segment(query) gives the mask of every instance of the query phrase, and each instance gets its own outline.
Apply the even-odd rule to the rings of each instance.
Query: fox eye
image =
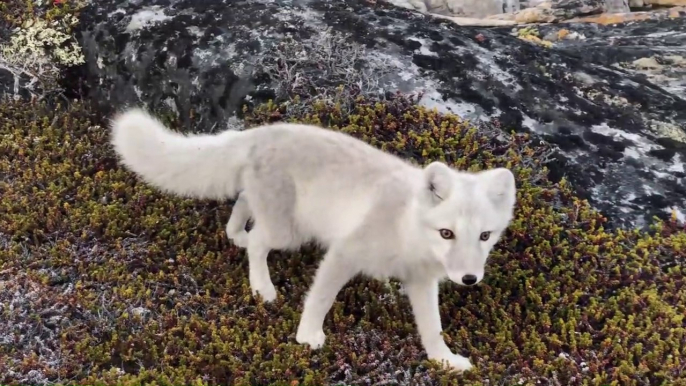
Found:
[[[487,241],[490,237],[491,232],[482,232],[480,235],[480,240],[483,241]]]
[[[442,238],[447,239],[452,239],[454,238],[454,234],[451,230],[445,229],[441,229],[440,232]]]

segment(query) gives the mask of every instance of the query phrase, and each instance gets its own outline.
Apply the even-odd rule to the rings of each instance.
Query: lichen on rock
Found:
[[[23,8],[19,3],[4,4],[4,11],[14,9],[17,13],[11,19],[9,15],[5,22],[12,27],[9,31],[7,39],[3,39],[0,33],[0,70],[7,72],[14,78],[11,94],[18,98],[24,88],[35,94],[45,93],[57,88],[61,72],[65,68],[84,64],[85,60],[79,43],[75,40],[72,31],[79,21],[76,13],[85,4],[75,0],[56,2],[50,2],[39,0],[28,0]]]
[[[30,68],[38,67],[55,62],[60,65],[69,66],[79,65],[85,62],[80,47],[70,34],[64,31],[57,22],[50,23],[46,20],[26,21],[21,29],[11,37],[9,44],[0,47],[0,54],[8,64],[19,65],[23,63]],[[71,15],[65,21],[71,27],[78,23],[78,19]]]

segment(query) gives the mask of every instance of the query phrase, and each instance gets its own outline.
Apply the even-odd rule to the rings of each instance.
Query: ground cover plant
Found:
[[[327,343],[321,351],[312,351],[294,342],[302,301],[322,252],[309,246],[300,253],[273,253],[269,261],[279,296],[275,304],[260,305],[250,295],[245,254],[228,242],[223,230],[231,209],[231,202],[187,200],[163,195],[120,167],[107,142],[107,120],[79,102],[61,105],[6,101],[0,108],[0,384],[167,384],[306,385],[339,384],[604,385],[686,385],[684,358],[686,351],[684,264],[686,232],[674,222],[659,223],[648,233],[602,229],[606,219],[576,197],[567,182],[551,183],[542,164],[551,150],[524,134],[506,135],[497,128],[476,129],[459,118],[418,107],[411,97],[389,96],[384,100],[358,98],[348,109],[323,100],[261,105],[244,110],[246,127],[277,121],[310,122],[351,134],[388,151],[422,164],[438,158],[464,170],[505,166],[515,171],[519,187],[516,219],[494,251],[484,283],[472,289],[445,283],[441,291],[441,313],[449,347],[472,360],[475,371],[454,375],[425,360],[408,301],[399,285],[358,278],[343,288],[326,321]],[[173,128],[177,123],[166,114],[158,112]]]

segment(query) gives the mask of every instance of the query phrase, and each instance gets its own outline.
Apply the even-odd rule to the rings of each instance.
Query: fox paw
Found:
[[[296,341],[300,344],[305,344],[309,345],[313,349],[319,349],[324,345],[326,337],[322,329],[311,329],[307,328],[299,327],[296,336]]]
[[[269,283],[261,283],[251,284],[251,289],[253,296],[257,297],[258,293],[260,295],[265,303],[273,302],[277,297],[277,293],[274,286],[271,282]]]
[[[459,355],[453,354],[444,356],[429,358],[437,361],[442,363],[454,371],[462,372],[467,371],[473,368],[468,358]]]

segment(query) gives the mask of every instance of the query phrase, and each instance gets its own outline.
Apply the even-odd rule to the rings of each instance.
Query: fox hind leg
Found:
[[[226,231],[227,237],[231,240],[233,244],[244,249],[248,247],[248,233],[250,228],[254,227],[254,223],[250,224],[252,219],[252,215],[247,198],[244,192],[239,194],[239,195],[233,207],[231,215],[226,226]]]
[[[246,235],[249,264],[249,275],[251,288],[254,295],[259,293],[265,301],[270,302],[276,299],[276,291],[270,276],[267,260],[269,252],[274,249],[289,249],[299,246],[301,241],[295,225],[294,215],[296,199],[294,183],[288,177],[266,173],[259,173],[254,170],[246,176],[246,190],[247,196],[241,197],[244,201],[239,208],[236,219],[231,225],[230,230],[242,235]],[[253,225],[249,232],[245,230],[250,218],[254,219]]]
[[[249,235],[259,228],[264,242],[272,249],[290,249],[299,247],[302,242],[295,220],[296,191],[294,182],[287,176],[262,172],[264,173],[253,173],[246,180],[246,190],[249,208],[245,216],[240,218],[240,226],[243,230],[250,217],[254,220],[253,227]]]
[[[268,256],[271,249],[265,239],[265,234],[260,223],[256,223],[255,227],[248,234],[247,241],[248,239],[247,253],[249,261],[249,279],[252,292],[254,296],[260,295],[265,302],[271,302],[275,300],[278,295],[271,279],[268,264]]]
[[[227,236],[236,246],[247,249],[247,253],[249,261],[249,279],[252,292],[254,296],[260,295],[264,301],[270,302],[276,299],[276,290],[271,280],[267,261],[268,255],[271,249],[268,245],[264,232],[260,227],[256,227],[255,223],[252,219],[253,214],[251,209],[245,192],[241,192],[238,197],[233,207],[231,215],[226,226],[226,232]]]

